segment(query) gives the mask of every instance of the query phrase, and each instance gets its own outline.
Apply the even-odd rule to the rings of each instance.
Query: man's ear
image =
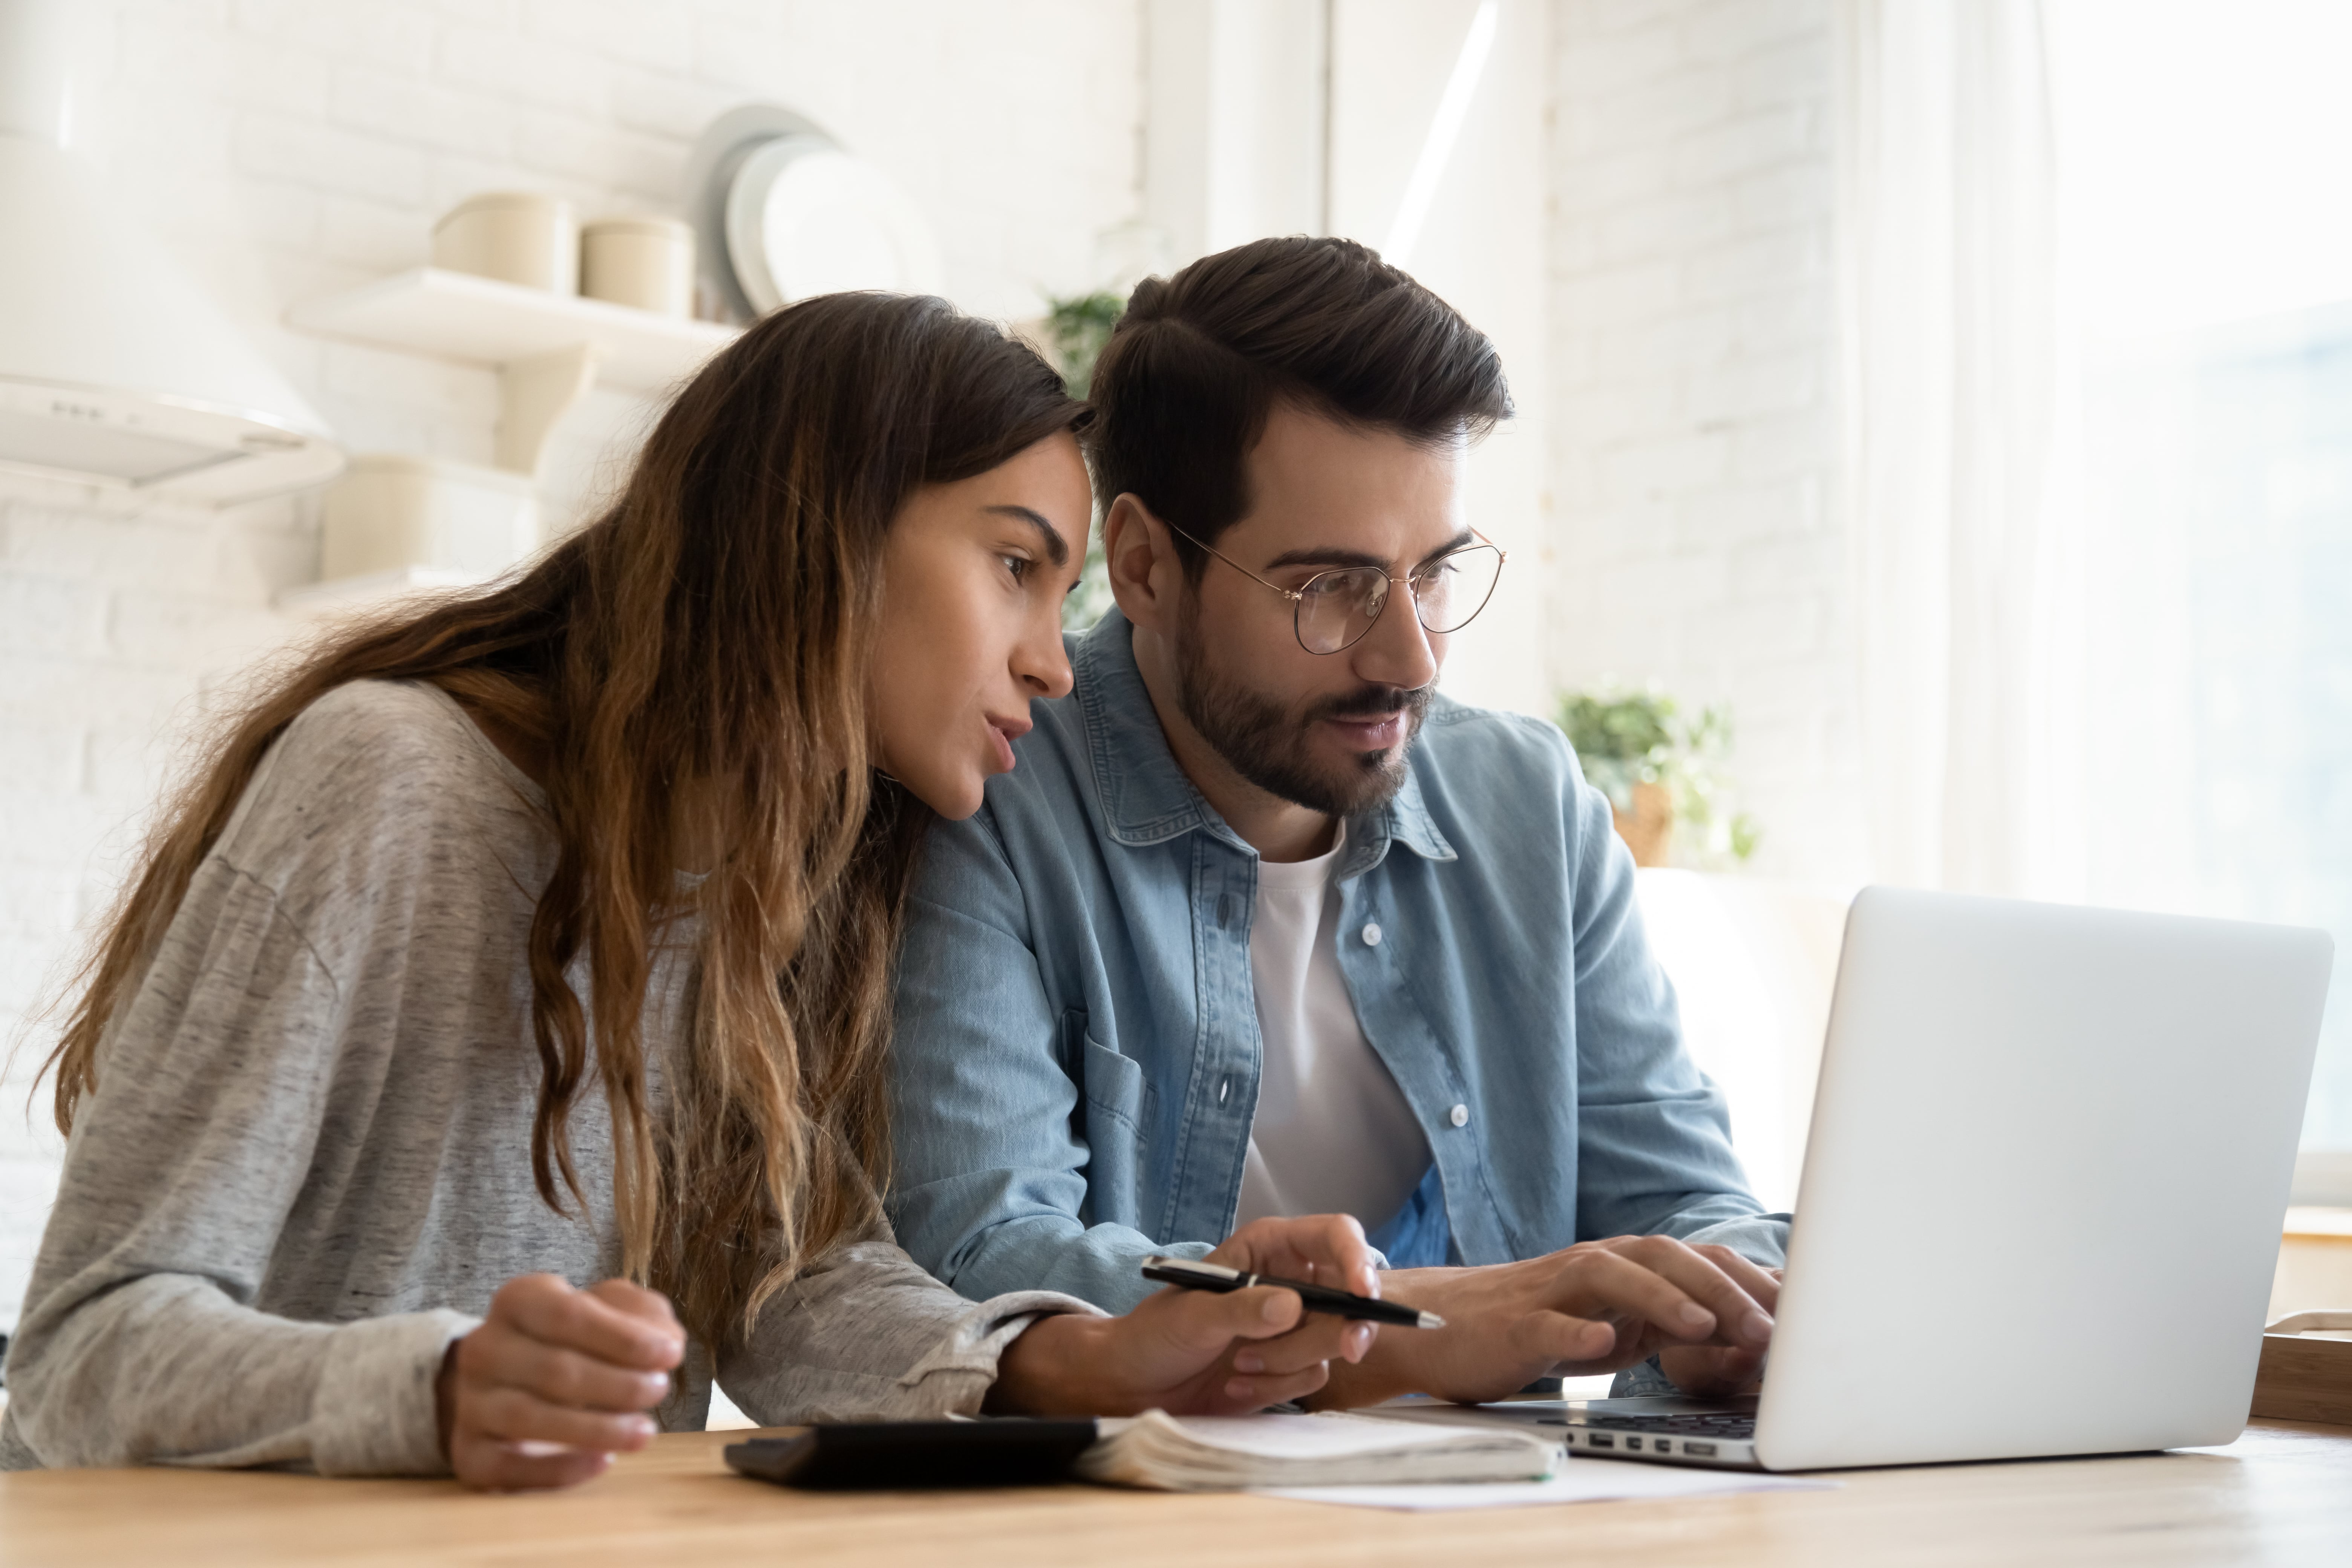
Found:
[[[1182,580],[1181,563],[1174,552],[1172,533],[1132,492],[1123,492],[1113,500],[1103,523],[1103,544],[1110,585],[1119,608],[1130,623],[1147,630],[1166,633],[1172,625]]]

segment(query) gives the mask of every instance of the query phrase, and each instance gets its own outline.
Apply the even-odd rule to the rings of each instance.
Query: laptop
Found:
[[[1480,1407],[1478,1414],[1559,1431],[1572,1453],[1677,1464],[1791,1470],[2141,1451],[2230,1443],[2245,1425],[2330,971],[2333,942],[2320,931],[1872,888],[1858,896],[1848,918],[1771,1351],[1761,1397],[1714,1402],[1678,1399],[1529,1401]]]

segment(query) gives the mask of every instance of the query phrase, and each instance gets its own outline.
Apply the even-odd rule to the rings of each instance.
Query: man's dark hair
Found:
[[[1132,491],[1155,513],[1203,542],[1213,541],[1250,509],[1244,459],[1278,401],[1350,425],[1385,430],[1433,444],[1485,435],[1513,411],[1500,360],[1492,343],[1438,297],[1361,244],[1340,238],[1295,237],[1257,240],[1193,262],[1169,279],[1148,279],[1137,288],[1095,368],[1090,394],[1098,414],[1086,437],[1103,499]],[[1208,557],[1181,538],[1176,543],[1189,580],[1196,581]]]

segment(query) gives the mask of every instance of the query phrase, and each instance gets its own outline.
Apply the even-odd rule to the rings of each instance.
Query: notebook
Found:
[[[747,1477],[796,1488],[867,1489],[1040,1485],[1075,1479],[1149,1489],[1200,1491],[1275,1487],[1384,1487],[1542,1480],[1564,1457],[1558,1436],[1495,1425],[1412,1425],[1359,1416],[1269,1414],[1238,1417],[1172,1417],[1156,1410],[1139,1417],[1066,1420],[995,1418],[818,1425],[784,1437],[755,1437],[725,1448],[726,1463]]]
[[[1523,1430],[1475,1426],[1413,1425],[1358,1415],[1266,1414],[1233,1417],[1176,1417],[1153,1410],[1138,1417],[1100,1419],[1097,1441],[1076,1458],[1075,1472],[1096,1482],[1171,1491],[1202,1491],[1275,1487],[1381,1486],[1536,1480],[1550,1476],[1562,1458],[1561,1446]]]

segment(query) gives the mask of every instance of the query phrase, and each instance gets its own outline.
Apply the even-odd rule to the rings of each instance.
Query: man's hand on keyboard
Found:
[[[1684,1393],[1698,1396],[1716,1397],[1756,1393],[1759,1388],[1766,1358],[1763,1349],[1739,1346],[1694,1345],[1665,1350],[1659,1354],[1660,1370]],[[1769,1293],[1753,1292],[1767,1311],[1777,1314],[1777,1296],[1782,1270],[1764,1270],[1769,1277]]]
[[[1500,1398],[1547,1374],[1582,1375],[1617,1371],[1664,1352],[1675,1356],[1667,1373],[1714,1388],[1725,1378],[1753,1379],[1769,1341],[1779,1281],[1769,1272],[1720,1245],[1693,1246],[1664,1237],[1629,1237],[1582,1244],[1533,1260],[1477,1268],[1395,1270],[1381,1276],[1381,1295],[1444,1316],[1446,1329],[1383,1332],[1359,1366],[1333,1365],[1331,1381],[1311,1402],[1319,1405],[1362,1405],[1412,1391],[1465,1403]]]

